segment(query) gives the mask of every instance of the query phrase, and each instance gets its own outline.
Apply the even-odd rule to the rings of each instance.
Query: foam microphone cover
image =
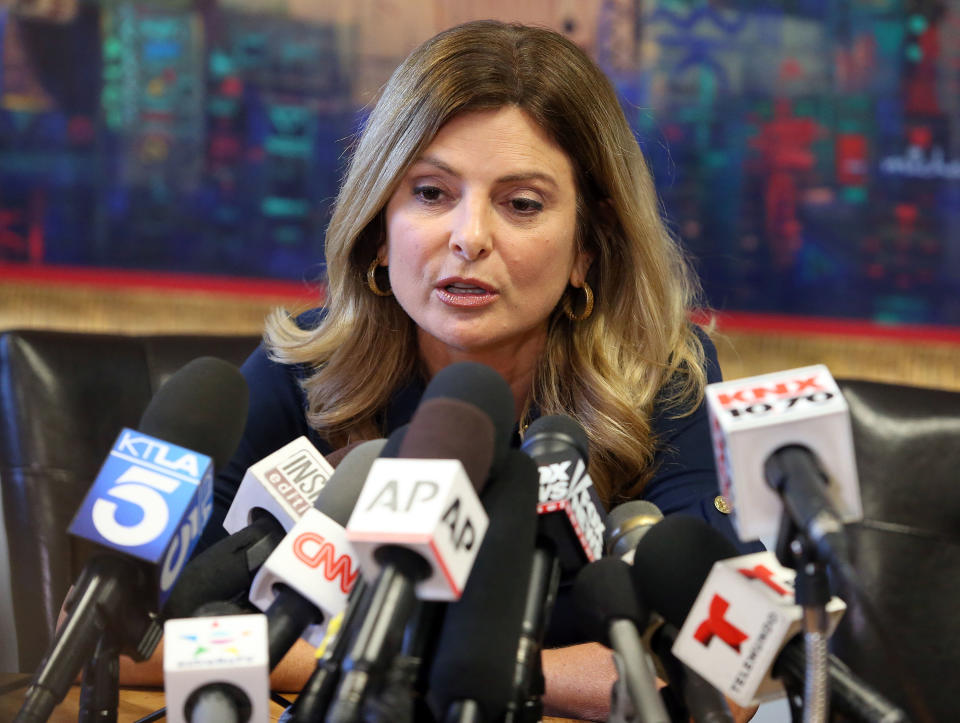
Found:
[[[324,458],[332,467],[336,468],[351,451],[365,442],[363,441],[356,441],[348,444],[325,455]]]
[[[221,539],[190,560],[179,577],[173,591],[164,606],[162,617],[168,619],[194,616],[198,607],[208,602],[229,599],[248,591],[259,563],[251,569],[251,562],[263,562],[287,533],[271,515],[261,515],[250,525],[238,532]]]
[[[488,366],[474,362],[459,362],[443,368],[431,379],[423,395],[413,421],[422,416],[427,416],[426,422],[431,422],[432,415],[420,415],[421,409],[426,403],[431,409],[433,400],[457,400],[477,410],[489,420],[491,426],[481,432],[483,424],[472,419],[476,412],[471,412],[469,429],[459,420],[452,421],[447,415],[456,413],[457,406],[444,412],[443,423],[452,424],[452,428],[464,432],[460,436],[467,437],[471,434],[483,434],[483,439],[476,440],[485,446],[488,435],[492,435],[493,458],[487,465],[495,468],[503,458],[509,448],[514,425],[515,403],[510,387],[500,374]],[[455,437],[459,435],[450,435],[450,428],[437,430],[436,438]],[[444,459],[460,459],[453,455],[443,456],[436,454],[427,454],[425,458]],[[402,456],[413,458],[418,456],[405,450]],[[468,467],[468,475],[477,484],[476,480]]]
[[[739,555],[736,546],[720,532],[702,520],[684,515],[672,515],[665,518],[650,529],[637,544],[632,570],[636,586],[643,600],[675,627],[681,627],[715,561]]]
[[[617,558],[605,557],[582,567],[575,580],[573,590],[574,603],[579,616],[581,630],[591,639],[612,647],[609,637],[609,625],[620,618],[632,621],[640,632],[645,629],[650,615],[636,591],[629,565]]]
[[[485,413],[471,404],[447,397],[421,401],[400,449],[399,457],[417,459],[454,459],[460,461],[470,481],[476,490],[481,490],[491,469],[495,453],[495,432],[493,423]]]
[[[568,447],[573,447],[585,463],[589,462],[590,451],[588,438],[585,431],[581,425],[567,415],[547,415],[534,420],[527,430],[524,436],[524,449],[531,457],[537,457],[539,453],[564,452]]]
[[[208,456],[212,458],[216,469],[221,469],[234,453],[242,436],[248,413],[249,390],[245,379],[237,368],[226,361],[212,357],[200,357],[189,362],[163,384],[151,400],[143,414],[137,429],[143,433]]]
[[[386,439],[377,439],[363,442],[355,446],[343,457],[332,476],[320,491],[314,502],[314,507],[335,521],[341,526],[345,527],[352,513],[372,464],[381,454],[387,443]]]
[[[386,443],[380,453],[380,458],[395,458],[399,455],[401,446],[405,439],[406,434],[409,429],[409,424],[404,424],[393,431],[386,440]]]
[[[483,492],[482,500],[491,521],[462,597],[448,606],[430,672],[428,702],[438,720],[442,720],[450,705],[459,700],[473,700],[479,703],[487,721],[502,720],[512,693],[512,683],[525,599],[525,587],[531,573],[537,521],[538,472],[535,463],[525,454],[512,449],[507,454],[498,473]]]
[[[192,617],[216,617],[230,615],[237,615],[254,613],[258,611],[250,605],[244,606],[232,601],[211,601],[199,606],[193,613]]]

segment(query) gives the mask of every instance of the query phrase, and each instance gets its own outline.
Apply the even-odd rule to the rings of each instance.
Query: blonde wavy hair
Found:
[[[705,377],[703,348],[687,317],[699,288],[676,242],[664,227],[651,175],[609,80],[581,49],[561,35],[548,29],[480,20],[445,30],[414,50],[393,73],[357,139],[326,236],[327,311],[315,328],[301,329],[291,315],[279,309],[268,320],[264,339],[273,360],[310,368],[304,380],[308,423],[335,445],[382,436],[382,413],[394,392],[422,373],[414,324],[393,298],[374,296],[367,287],[365,274],[385,236],[384,206],[407,171],[445,123],[462,112],[518,106],[558,143],[573,163],[578,194],[577,243],[596,254],[586,278],[597,296],[593,313],[586,321],[572,322],[557,305],[549,322],[547,344],[536,368],[530,402],[544,414],[568,414],[582,424],[591,442],[591,474],[601,497],[608,506],[640,493],[651,474],[655,446],[649,419],[656,401],[679,415],[691,412],[702,399]]]

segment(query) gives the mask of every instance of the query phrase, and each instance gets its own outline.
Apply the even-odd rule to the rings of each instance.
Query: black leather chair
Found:
[[[48,646],[65,593],[82,566],[83,547],[67,535],[67,528],[121,427],[135,428],[146,405],[163,382],[188,361],[202,355],[216,356],[239,365],[258,344],[257,337],[177,336],[129,336],[43,331],[8,331],[0,334],[0,482],[10,563],[12,598],[18,642],[18,668],[23,672],[34,672]]]
[[[896,651],[937,721],[956,721],[959,709],[955,687],[960,667],[960,419],[960,392],[858,381],[839,382],[850,408],[864,511],[864,521],[848,526],[854,563],[867,593],[896,644]],[[852,604],[833,639],[834,651],[870,684],[909,711],[904,685],[862,611]]]

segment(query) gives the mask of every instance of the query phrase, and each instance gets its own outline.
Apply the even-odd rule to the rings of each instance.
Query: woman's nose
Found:
[[[452,251],[466,260],[474,261],[488,255],[492,247],[491,223],[488,216],[489,210],[487,205],[482,199],[465,197],[459,206],[454,216],[454,224],[451,230],[449,245]]]

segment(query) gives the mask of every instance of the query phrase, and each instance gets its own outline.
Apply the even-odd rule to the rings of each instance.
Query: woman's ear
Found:
[[[586,279],[587,273],[595,257],[596,253],[593,249],[582,249],[577,252],[571,272],[570,281],[571,285],[578,288],[582,287]]]

